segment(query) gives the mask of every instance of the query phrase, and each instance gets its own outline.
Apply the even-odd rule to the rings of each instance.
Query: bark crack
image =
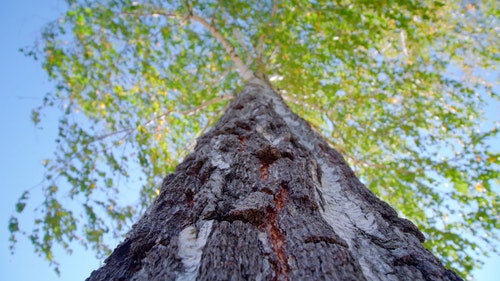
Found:
[[[304,241],[306,243],[316,243],[323,242],[331,244],[335,244],[348,248],[348,247],[347,243],[339,239],[333,237],[323,236],[308,236],[310,237],[306,237]]]
[[[238,136],[239,141],[241,146],[239,150],[239,152],[244,152],[246,149],[247,148],[246,139],[245,137],[240,135],[241,136]]]
[[[280,152],[278,148],[267,145],[261,150],[257,151],[256,155],[259,160],[260,160],[261,164],[260,171],[262,180],[266,180],[268,178],[269,174],[269,166],[282,156],[281,155]]]

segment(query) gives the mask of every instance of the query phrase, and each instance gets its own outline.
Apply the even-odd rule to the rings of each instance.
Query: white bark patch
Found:
[[[262,135],[267,141],[269,141],[272,146],[277,146],[284,138],[283,136],[275,137],[271,134],[265,131],[265,130],[262,126],[258,125],[256,127],[256,131]]]
[[[334,170],[323,163],[319,162],[323,173],[321,180],[321,189],[325,205],[324,211],[321,213],[324,219],[334,228],[335,232],[345,240],[350,246],[355,234],[353,228],[356,222],[351,221],[350,214],[355,211],[356,206],[345,199],[347,198],[342,198],[342,187],[340,183],[340,177],[336,175]]]
[[[328,216],[328,221],[330,224],[335,223],[340,223],[354,226],[359,229],[374,236],[380,236],[377,230],[377,226],[373,214],[365,211],[360,208],[361,204],[356,195],[351,196],[346,200],[346,195],[349,196],[346,191],[342,191],[342,189],[339,176],[335,174],[336,170],[322,163],[323,176],[321,180],[322,184],[322,189],[328,208],[325,209],[324,216]],[[346,215],[338,218],[339,212]],[[336,214],[338,214],[336,218],[330,218]]]
[[[182,260],[185,270],[185,271],[178,274],[176,278],[177,281],[181,281],[196,280],[201,260],[202,252],[212,228],[213,220],[205,221],[198,232],[195,226],[189,226],[185,228],[179,233],[178,244],[179,249],[178,251],[178,255]]]
[[[348,243],[350,250],[354,256],[363,257],[370,257],[370,260],[362,258],[359,260],[364,276],[369,280],[393,280],[393,276],[388,275],[392,269],[386,265],[387,261],[383,255],[375,250],[374,246],[368,239],[357,236],[360,231],[374,236],[383,238],[384,237],[379,230],[374,215],[361,209],[362,201],[354,194],[350,194],[348,190],[344,190],[342,186],[342,180],[337,170],[320,160],[319,161],[323,173],[321,180],[321,188],[325,204],[324,210],[321,214],[327,223],[331,225],[335,232],[337,234]]]
[[[267,255],[271,253],[272,253],[272,249],[270,244],[268,240],[268,236],[267,234],[263,232],[259,232],[258,234],[258,238],[261,243],[263,251]]]
[[[211,159],[211,163],[212,165],[217,167],[222,170],[227,169],[230,167],[229,163],[225,162],[225,161],[222,156],[217,154]]]

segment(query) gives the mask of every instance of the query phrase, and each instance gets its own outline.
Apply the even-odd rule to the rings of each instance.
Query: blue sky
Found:
[[[25,189],[36,188],[43,176],[41,160],[50,157],[54,150],[54,139],[57,133],[57,116],[47,116],[43,121],[44,130],[35,129],[30,119],[30,111],[40,104],[44,93],[51,91],[52,87],[39,63],[19,52],[19,48],[32,45],[39,36],[43,25],[48,22],[57,18],[66,7],[63,0],[4,0],[0,12],[0,82],[2,86],[0,94],[0,129],[2,133],[0,140],[0,177],[2,182],[0,201],[0,260],[2,280],[58,280],[57,276],[45,260],[36,256],[29,241],[22,239],[18,242],[15,255],[10,255],[8,248],[8,239],[7,222],[14,209],[14,203]],[[75,246],[73,254],[55,253],[59,258],[62,273],[59,280],[83,280],[100,265],[91,252]],[[493,281],[498,280],[500,273],[500,258],[496,256],[488,259],[483,269],[476,273],[477,280]],[[489,108],[489,118],[499,121],[498,109]],[[23,218],[25,222],[30,222],[33,214],[27,214]]]

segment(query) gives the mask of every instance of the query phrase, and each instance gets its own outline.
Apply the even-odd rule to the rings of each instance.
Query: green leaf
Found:
[[[11,233],[13,233],[19,231],[19,226],[18,219],[14,217],[11,217],[9,220],[9,224],[8,228]]]

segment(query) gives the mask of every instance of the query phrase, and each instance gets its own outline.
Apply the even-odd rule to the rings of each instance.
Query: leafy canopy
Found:
[[[491,187],[500,174],[499,155],[487,142],[498,135],[498,128],[484,126],[483,108],[499,99],[493,84],[483,77],[499,64],[499,11],[497,1],[394,1],[214,0],[200,1],[116,0],[83,1],[67,0],[68,11],[44,30],[41,43],[25,53],[40,59],[56,88],[33,113],[33,121],[38,124],[46,108],[60,109],[56,153],[43,162],[47,172],[41,190],[44,197],[33,230],[22,230],[16,214],[10,221],[12,248],[20,232],[31,238],[36,251],[57,266],[52,254],[56,244],[69,251],[75,241],[93,249],[101,256],[109,253],[108,242],[121,235],[158,193],[160,180],[174,168],[193,145],[193,139],[214,123],[243,82],[256,73],[266,76],[294,110],[305,118],[340,152],[371,190],[417,224],[428,238],[425,245],[465,277],[481,263],[477,256],[496,249],[499,227],[499,196]],[[24,211],[32,191],[26,191],[18,201],[17,213]],[[131,190],[140,195],[129,200]]]

